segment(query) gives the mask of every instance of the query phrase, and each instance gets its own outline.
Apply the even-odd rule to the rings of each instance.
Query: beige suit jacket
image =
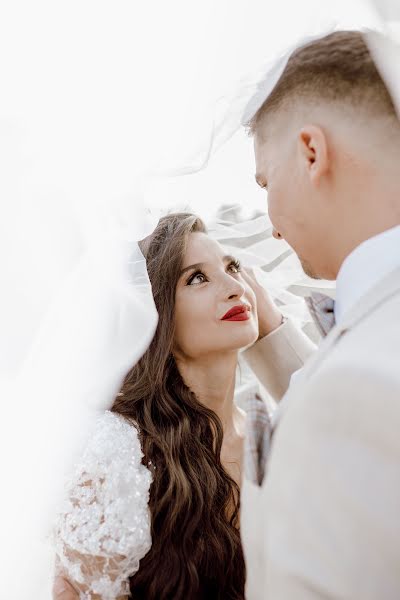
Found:
[[[297,600],[323,598],[346,600],[396,600],[400,598],[400,268],[363,297],[322,342],[285,394],[280,405],[282,414],[275,432],[266,476],[260,489],[246,480],[242,483],[242,534],[248,573],[246,596],[248,600]],[[290,371],[301,364],[308,354],[303,337],[291,324],[285,325],[247,351],[248,361],[264,384],[277,397],[281,396],[290,378]]]

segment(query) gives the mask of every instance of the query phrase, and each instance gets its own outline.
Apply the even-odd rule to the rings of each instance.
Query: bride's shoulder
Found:
[[[91,513],[101,507],[113,506],[116,501],[122,511],[121,506],[125,506],[124,511],[129,515],[133,510],[136,514],[143,513],[145,520],[152,476],[151,470],[142,463],[143,456],[137,426],[128,422],[123,416],[107,411],[98,417],[84,449],[66,480],[66,498],[74,498],[76,506],[70,502],[64,512],[76,512],[80,514],[85,506]],[[127,505],[131,506],[128,512]],[[109,514],[108,520],[112,519]]]
[[[133,443],[138,442],[140,446],[139,437],[139,432],[138,425],[133,421],[129,420],[120,414],[108,410],[97,417],[91,439],[96,439],[105,441],[109,438],[113,439],[118,437],[118,440],[129,440]]]
[[[141,447],[138,426],[133,422],[129,421],[124,417],[116,413],[110,411],[106,411],[98,417],[81,458],[80,467],[86,471],[92,471],[107,467],[112,467],[113,471],[117,471],[121,469],[131,472],[146,469],[142,464],[143,453]]]

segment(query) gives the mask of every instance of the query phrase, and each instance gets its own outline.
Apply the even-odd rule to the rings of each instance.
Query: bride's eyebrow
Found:
[[[205,267],[206,263],[196,263],[186,267],[181,271],[180,276],[180,277],[185,273],[191,270],[202,269]],[[225,255],[222,260],[227,263],[228,262],[233,262],[236,260],[233,256],[229,255]]]
[[[185,273],[191,270],[194,270],[204,268],[204,263],[196,263],[186,267],[181,271],[180,276],[181,276]]]

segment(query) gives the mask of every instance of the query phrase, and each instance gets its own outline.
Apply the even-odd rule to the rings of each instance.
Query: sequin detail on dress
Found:
[[[129,577],[138,571],[140,561],[151,548],[150,519],[148,506],[150,485],[152,478],[149,470],[140,462],[143,456],[137,430],[122,417],[111,412],[107,412],[99,418],[94,432],[71,481],[67,485],[67,499],[58,515],[55,531],[55,540],[57,559],[57,571],[65,575],[79,591],[81,600],[101,599],[110,600],[129,594]]]

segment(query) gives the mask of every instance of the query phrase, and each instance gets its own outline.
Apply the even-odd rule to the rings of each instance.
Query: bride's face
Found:
[[[195,358],[216,352],[237,350],[255,342],[258,336],[258,325],[255,294],[242,277],[240,264],[232,256],[227,256],[222,247],[203,232],[195,232],[190,234],[181,274],[177,285],[176,294],[175,319],[176,324],[175,337],[175,351],[183,357]]]

